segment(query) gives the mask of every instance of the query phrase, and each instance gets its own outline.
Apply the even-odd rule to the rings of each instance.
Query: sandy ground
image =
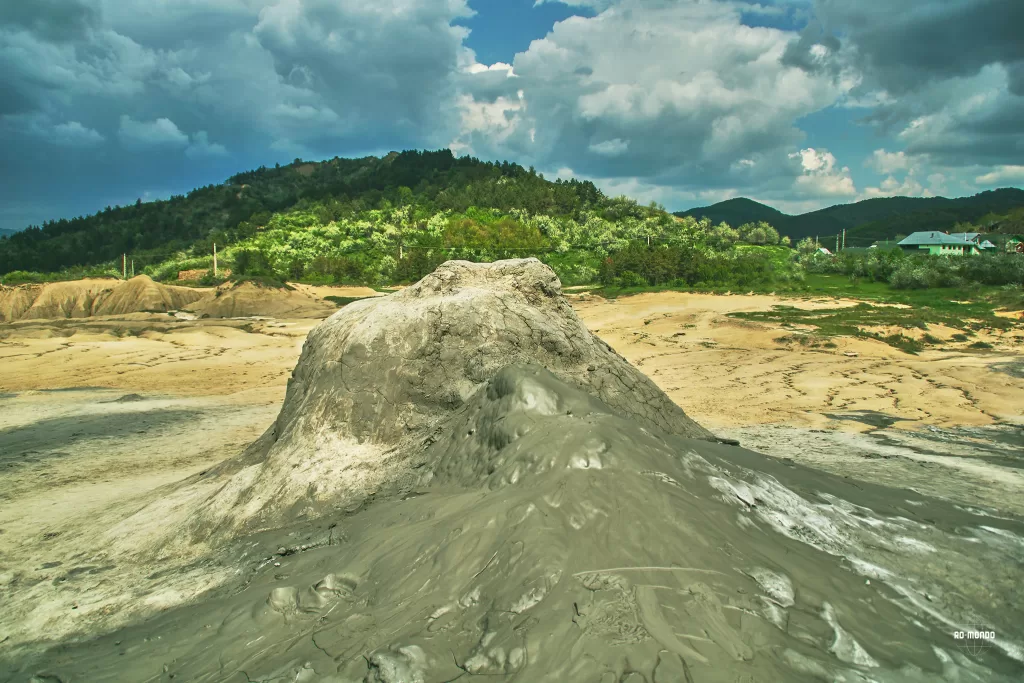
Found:
[[[746,447],[848,477],[889,485],[898,480],[905,487],[968,506],[977,504],[1022,515],[1024,509],[1024,361],[1019,329],[983,338],[995,347],[989,351],[929,350],[911,356],[880,341],[835,337],[835,349],[805,349],[775,342],[785,331],[780,326],[725,317],[730,312],[769,310],[778,303],[810,309],[852,305],[857,302],[832,299],[783,300],[772,296],[724,296],[678,293],[659,293],[609,300],[583,295],[573,303],[587,325],[651,378],[691,416],[720,435],[738,440]],[[943,330],[931,330],[942,339]]]
[[[774,423],[823,429],[830,421],[829,412],[874,410],[909,422],[899,426],[928,425],[943,427],[990,425],[999,422],[1024,424],[1024,381],[998,369],[1018,361],[1024,352],[1019,330],[995,339],[995,350],[984,353],[930,350],[912,356],[876,340],[836,338],[837,349],[793,349],[774,341],[787,331],[778,326],[728,318],[726,313],[767,310],[779,303],[810,309],[850,305],[856,302],[829,299],[785,300],[769,296],[723,296],[660,292],[608,301],[590,296],[574,302],[578,313],[589,327],[640,368],[690,414],[708,427],[727,428]]]
[[[725,296],[658,293],[608,301],[588,295],[573,295],[573,305],[586,325],[651,378],[700,423],[755,450],[865,482],[894,484],[989,514],[1024,514],[1024,438],[1024,352],[1012,337],[993,339],[996,349],[982,352],[927,351],[915,357],[876,341],[837,339],[836,349],[787,348],[774,341],[781,334],[779,326],[729,319],[728,312],[766,310],[783,300],[770,296]],[[129,506],[133,497],[201,471],[235,453],[262,433],[278,413],[287,381],[315,319],[183,320],[168,314],[139,314],[53,321],[32,320],[0,324],[0,590],[16,576],[52,581],[65,569],[46,561],[75,549],[76,540],[67,530],[76,519]],[[370,295],[363,288],[302,288],[311,297]],[[827,299],[783,302],[804,307],[825,308],[854,303]]]
[[[163,427],[166,441],[154,440],[148,428],[116,436],[86,433],[61,447],[64,432],[48,427],[55,451],[71,451],[75,457],[45,458],[29,454],[15,467],[8,449],[0,498],[0,551],[9,551],[20,520],[37,519],[33,505],[77,495],[69,487],[100,506],[107,490],[112,499],[192,473],[259,435],[271,421],[308,332],[319,320],[181,320],[159,313],[69,320],[15,322],[0,326],[0,397],[0,437],[21,438],[20,433],[62,420],[71,432],[115,408],[171,413],[175,427]],[[850,434],[840,442],[848,449],[884,427],[891,431],[917,431],[928,427],[950,440],[966,427],[977,431],[972,440],[1007,431],[1006,448],[1019,447],[1012,437],[1024,423],[1023,347],[1002,345],[992,352],[927,351],[915,357],[873,340],[837,338],[837,349],[786,348],[776,342],[780,327],[727,318],[729,312],[763,310],[783,301],[779,297],[657,293],[608,301],[594,296],[574,296],[573,305],[584,322],[633,364],[639,367],[701,424],[771,453],[821,462],[834,459],[812,454],[838,447],[833,434]],[[130,486],[123,476],[111,477],[123,457],[91,445],[96,440],[150,453],[144,465],[132,463]],[[369,288],[297,286],[311,297],[375,295]],[[827,308],[855,303],[828,298],[784,302],[807,308]],[[955,463],[962,459],[919,452],[904,454],[913,461]],[[148,399],[142,403],[102,404],[130,392]],[[203,433],[201,444],[177,440],[185,432]],[[839,460],[838,469],[849,465],[863,474],[865,463]],[[1000,467],[1011,480],[1020,483],[1016,468]],[[878,458],[884,466],[880,478],[894,466],[888,458]],[[68,515],[78,514],[79,505],[61,505]],[[60,512],[54,510],[45,520],[59,523]],[[54,389],[104,389],[109,391],[58,391]],[[210,429],[193,430],[196,419]],[[795,439],[807,448],[792,448]]]

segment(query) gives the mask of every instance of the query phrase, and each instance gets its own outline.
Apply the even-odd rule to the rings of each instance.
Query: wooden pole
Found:
[[[216,245],[214,241],[213,246],[213,269],[215,279],[218,275],[217,252]]]
[[[133,279],[135,275],[134,266],[134,261],[132,258],[131,263],[131,272]]]
[[[122,279],[127,279],[127,271],[126,254],[122,254]]]

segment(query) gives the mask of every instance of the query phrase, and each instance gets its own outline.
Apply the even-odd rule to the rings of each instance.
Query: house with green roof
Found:
[[[972,255],[980,253],[980,247],[976,242],[954,237],[946,233],[938,231],[922,231],[913,233],[898,243],[899,247],[906,252],[915,253],[927,253],[933,255]]]

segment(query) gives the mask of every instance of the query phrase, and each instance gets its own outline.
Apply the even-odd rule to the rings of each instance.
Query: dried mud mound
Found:
[[[316,299],[308,294],[291,288],[269,286],[248,281],[223,285],[213,292],[185,309],[198,315],[221,318],[265,316],[279,318],[324,318],[338,309],[334,306]]]
[[[18,320],[84,318],[95,316],[120,315],[143,312],[164,312],[181,308],[203,297],[205,292],[184,287],[168,286],[155,282],[146,275],[140,275],[125,281],[106,279],[90,279],[6,288],[0,288],[0,322],[9,322]]]
[[[441,420],[455,412],[505,365],[527,362],[544,366],[571,386],[583,389],[641,426],[701,439],[716,438],[694,422],[653,383],[585,328],[561,293],[555,272],[534,258],[485,264],[451,261],[418,283],[390,296],[350,303],[310,332],[288,386],[285,401],[276,423],[242,456],[221,466],[215,474],[232,474],[230,485],[197,508],[180,539],[200,540],[281,525],[299,516],[314,517],[330,510],[356,507],[384,492],[408,488],[417,477],[423,446],[436,438]]]
[[[310,334],[275,425],[241,457],[168,490],[153,504],[161,538],[138,517],[128,518],[100,547],[105,551],[155,539],[165,565],[175,556],[175,543],[211,543],[209,561],[237,578],[181,606],[112,633],[37,654],[0,655],[15,680],[292,681],[335,683],[437,683],[481,677],[522,683],[901,682],[1019,681],[1024,670],[1024,601],[1018,600],[1024,559],[1024,523],[988,511],[964,509],[906,491],[852,482],[717,442],[666,400],[654,386],[585,330],[562,299],[554,274],[534,260],[481,265],[453,262],[402,293],[349,305]],[[187,587],[167,565],[128,590],[109,572],[76,603],[83,624],[113,609],[115,597],[164,605]],[[981,648],[966,648],[952,636],[973,623],[997,634]],[[92,567],[116,567],[124,555],[77,557]]]
[[[108,292],[119,284],[115,279],[86,279],[77,281],[49,283],[44,285],[24,285],[10,288],[0,287],[0,322],[7,322],[25,319],[45,319],[84,318],[90,316],[96,303]]]
[[[165,312],[180,309],[204,297],[206,293],[192,288],[164,285],[156,282],[146,275],[139,275],[118,285],[104,294],[93,308],[92,315],[96,316],[111,315],[120,315],[141,312]]]
[[[416,487],[399,496],[381,497],[354,514],[338,514],[321,523],[294,525],[244,542],[245,580],[135,626],[14,665],[22,678],[38,674],[39,680],[286,681],[345,683],[437,683],[486,676],[524,683],[809,682],[913,682],[1020,681],[1023,606],[1011,597],[1019,590],[1022,525],[953,510],[942,503],[880,487],[851,483],[735,448],[646,429],[540,367],[513,365],[499,371],[443,422],[443,432],[423,450]],[[985,624],[998,638],[976,652],[959,646],[952,633],[972,623]],[[153,582],[139,599],[165,593]]]

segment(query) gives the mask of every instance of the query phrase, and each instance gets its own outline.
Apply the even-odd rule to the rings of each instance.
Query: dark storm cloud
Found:
[[[916,90],[923,81],[973,75],[986,65],[998,62],[1011,63],[1024,59],[1024,36],[1020,33],[1024,22],[1024,2],[1018,0],[870,0],[818,0],[815,4],[815,15],[828,32],[841,36],[855,46],[867,74],[891,93]]]
[[[1011,93],[1020,96],[1024,96],[1024,59],[1008,66],[1008,86]]]
[[[35,221],[79,213],[144,195],[163,196],[224,179],[236,171],[299,157],[310,158],[385,153],[393,148],[442,147],[453,138],[454,77],[464,57],[465,30],[450,24],[469,12],[464,0],[195,0],[57,0],[0,2],[0,145],[6,150],[0,163],[0,207],[33,203],[39,208]],[[0,211],[3,227],[24,227],[6,222],[26,212]]]
[[[97,14],[94,8],[76,0],[8,0],[0,4],[0,27],[14,28],[29,31],[49,40],[62,41],[81,37],[87,29],[95,24]]]
[[[818,168],[832,140],[817,138],[809,155],[802,121],[835,105],[856,106],[875,127],[894,136],[886,145],[958,165],[1003,163],[1019,152],[1024,116],[1024,43],[1013,31],[1024,24],[1024,0],[749,0],[573,0],[597,14],[557,23],[546,37],[523,46],[509,69],[475,63],[465,29],[453,24],[471,12],[463,0],[0,0],[0,224],[33,203],[41,220],[144,197],[179,193],[273,161],[383,153],[393,149],[447,146],[487,158],[511,159],[552,171],[566,168],[629,192],[646,183],[683,192],[771,193],[779,198],[848,195],[852,187],[844,167],[863,168],[849,149]]]
[[[1021,115],[1024,105],[1024,41],[1020,27],[1024,25],[1024,1],[1009,0],[815,0],[814,19],[787,48],[784,61],[811,71],[842,66],[858,74],[860,85],[852,91],[852,97],[870,100],[873,95],[884,94],[877,103],[868,107],[862,120],[885,134],[898,135],[905,142],[907,154],[928,155],[934,163],[955,166],[1013,162],[1013,157],[1020,154],[1024,125]],[[829,48],[825,56],[817,45]]]
[[[811,72],[825,72],[837,75],[842,71],[842,65],[837,56],[841,48],[841,43],[838,38],[825,32],[820,23],[816,20],[809,23],[807,27],[801,32],[799,39],[790,42],[787,46],[781,60],[784,65],[798,67]]]

